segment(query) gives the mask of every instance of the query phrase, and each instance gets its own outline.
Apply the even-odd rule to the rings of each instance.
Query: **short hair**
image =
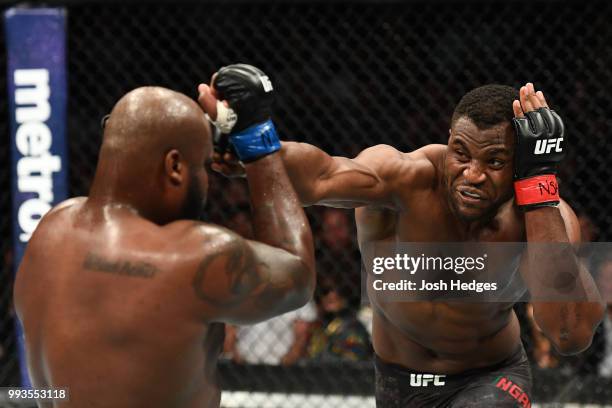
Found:
[[[507,85],[490,84],[476,88],[470,91],[463,96],[455,108],[451,121],[451,127],[459,117],[467,117],[480,129],[487,129],[503,122],[510,122],[514,116],[512,105],[513,101],[519,99],[519,91]]]

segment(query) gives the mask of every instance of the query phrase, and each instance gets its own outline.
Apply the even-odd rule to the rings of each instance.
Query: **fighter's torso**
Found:
[[[385,301],[385,295],[370,290],[369,296],[374,311],[373,340],[375,351],[384,360],[427,372],[454,373],[481,366],[491,365],[510,355],[518,347],[520,330],[511,303],[497,304]],[[447,197],[441,188],[432,188],[408,192],[400,197],[403,206],[401,211],[370,207],[364,207],[356,209],[356,219],[360,248],[375,241],[422,242],[453,242],[476,241],[491,242],[502,241],[515,242],[524,240],[524,222],[511,201],[502,205],[487,227],[468,235],[459,226],[445,201]]]
[[[219,392],[215,377],[217,356],[222,346],[224,331],[223,324],[206,324],[195,317],[190,303],[183,300],[190,287],[189,277],[181,271],[169,244],[150,234],[156,227],[129,217],[102,221],[88,218],[88,213],[81,211],[81,200],[56,211],[43,221],[31,240],[18,273],[15,288],[16,307],[25,329],[28,364],[35,387],[69,387],[70,400],[60,407],[98,406],[103,407],[157,407],[168,406],[187,407],[218,406]]]

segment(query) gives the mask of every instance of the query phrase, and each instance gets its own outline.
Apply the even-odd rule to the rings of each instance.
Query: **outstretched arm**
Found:
[[[398,209],[403,205],[398,193],[407,191],[413,188],[431,187],[436,172],[432,157],[437,157],[440,146],[431,145],[407,154],[401,152],[389,145],[377,145],[363,150],[357,157],[350,159],[345,157],[331,156],[317,147],[306,143],[282,142],[281,155],[289,177],[301,203],[306,206],[311,205],[324,205],[343,208],[352,208],[370,205],[393,209]],[[227,152],[222,155],[216,152],[212,169],[228,176],[241,176],[244,172],[243,166],[231,153]]]
[[[371,204],[376,204],[389,207],[395,207],[393,188],[403,159],[401,153],[391,146],[385,145],[379,145],[366,149],[353,159],[342,157],[333,157],[311,144],[291,142],[283,142],[281,152],[284,164],[288,174],[301,202],[305,205],[315,204],[351,208]]]
[[[400,177],[405,181],[410,179],[410,155],[406,155],[387,145],[380,145],[369,148],[360,153],[356,158],[332,157],[322,150],[310,144],[291,142],[282,142],[281,155],[287,172],[302,205],[317,204],[349,208],[372,204],[395,208],[394,189]],[[244,166],[229,150],[213,154],[212,169],[229,177],[244,176]],[[205,85],[201,85],[199,101],[206,113],[211,117],[216,117],[218,109],[225,110],[219,104],[215,90]],[[226,144],[221,136],[218,146]]]

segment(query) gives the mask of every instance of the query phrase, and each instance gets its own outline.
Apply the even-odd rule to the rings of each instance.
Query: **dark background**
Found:
[[[386,142],[405,152],[429,143],[445,143],[452,109],[464,93],[477,86],[494,82],[517,87],[532,80],[566,121],[569,155],[562,169],[562,196],[595,227],[595,240],[612,240],[612,172],[609,165],[612,154],[609,132],[611,122],[612,4],[605,2],[469,2],[453,1],[419,2],[283,2],[177,3],[128,2],[73,2],[66,2],[68,13],[68,118],[70,195],[86,195],[95,167],[101,134],[99,120],[125,92],[142,85],[161,85],[195,96],[197,82],[206,82],[220,66],[237,62],[251,63],[263,69],[271,78],[278,93],[274,119],[283,138],[314,143],[334,155],[352,156],[367,146]],[[0,385],[19,384],[11,306],[12,266],[8,113],[5,73],[0,81],[0,153],[0,261],[0,344],[3,350],[0,368]],[[223,367],[228,388],[299,389],[363,393],[371,392],[370,366],[352,365],[354,382],[349,382],[331,368],[296,367],[287,371],[281,368]],[[594,355],[576,378],[576,371],[555,370],[541,374],[535,396],[553,398],[559,386],[570,378],[583,381],[569,392],[568,400],[611,400],[603,391],[611,385],[592,376],[598,355]],[[226,224],[243,203],[240,193],[228,193],[228,181],[214,177],[208,214],[210,221]],[[357,293],[359,258],[351,257],[353,272],[345,284]],[[3,29],[0,33],[0,72],[6,73]],[[315,232],[320,228],[320,209],[308,210]],[[331,256],[319,245],[319,260]]]

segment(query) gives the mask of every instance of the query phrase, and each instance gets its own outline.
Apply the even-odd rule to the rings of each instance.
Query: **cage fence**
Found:
[[[316,144],[331,154],[352,157],[367,146],[383,143],[408,151],[430,143],[445,143],[453,107],[467,90],[490,82],[518,86],[533,80],[566,121],[570,152],[561,174],[562,194],[590,229],[592,240],[609,241],[612,237],[612,183],[610,129],[612,114],[609,92],[612,87],[612,3],[600,1],[573,3],[504,2],[310,3],[266,2],[230,4],[213,2],[160,4],[86,2],[65,4],[68,11],[68,68],[69,86],[68,119],[70,195],[86,195],[93,176],[101,139],[100,119],[125,92],[142,85],[161,85],[195,96],[197,83],[206,82],[220,66],[238,62],[254,64],[269,74],[278,93],[273,117],[283,138]],[[367,336],[370,317],[367,305],[360,305],[360,261],[351,211],[316,207],[307,209],[316,240],[319,281],[335,288],[350,306],[350,334],[362,340],[362,348],[348,350],[329,346],[330,335],[320,328],[321,298],[329,287],[318,287],[316,300],[306,309],[275,320],[262,329],[233,327],[232,339],[220,366],[224,387],[246,400],[275,394],[279,407],[298,406],[291,394],[336,395],[339,406],[358,406],[373,393],[372,351]],[[555,368],[542,369],[534,361],[535,401],[610,403],[611,379],[599,376],[599,367],[605,356],[605,339],[602,328],[589,352],[572,359],[557,357]],[[8,111],[5,97],[0,100],[0,213],[0,260],[0,386],[19,383],[11,302],[12,270]],[[213,175],[206,220],[231,227],[246,236],[250,235],[247,184]],[[309,340],[299,356],[288,363],[282,360],[301,331],[300,323],[307,323]],[[527,322],[522,333],[528,351],[534,349]],[[4,41],[0,42],[0,69],[5,70]],[[0,91],[6,95],[5,77],[1,77]],[[524,305],[516,305],[519,316],[524,316]]]

